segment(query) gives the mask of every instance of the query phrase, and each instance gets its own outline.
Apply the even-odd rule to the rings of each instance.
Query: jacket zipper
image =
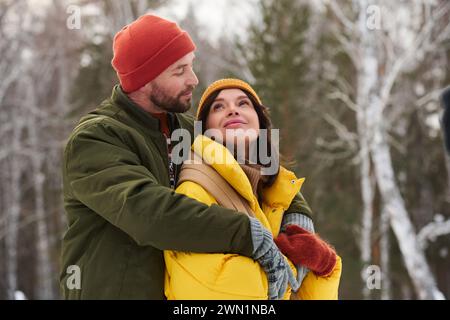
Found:
[[[169,180],[170,188],[173,189],[175,189],[175,185],[176,167],[172,160],[172,154],[171,141],[170,137],[168,137],[164,135],[165,139],[166,149],[168,157],[168,162]]]

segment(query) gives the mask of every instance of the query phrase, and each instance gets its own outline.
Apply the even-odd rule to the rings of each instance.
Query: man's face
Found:
[[[185,113],[191,106],[192,96],[192,92],[199,82],[193,70],[193,63],[195,56],[193,52],[191,52],[173,64],[146,86],[149,98],[154,105],[163,111],[179,113]]]

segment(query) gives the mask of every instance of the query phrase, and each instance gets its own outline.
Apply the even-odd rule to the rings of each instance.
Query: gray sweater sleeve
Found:
[[[303,214],[299,213],[288,213],[284,215],[281,226],[281,232],[285,231],[287,225],[296,225],[304,229],[314,233],[314,224],[311,218]],[[299,265],[301,266],[296,266],[297,270],[297,278],[298,282],[301,286],[303,280],[309,271],[306,267]]]
[[[281,231],[284,232],[286,228],[286,226],[291,224],[296,225],[313,233],[315,232],[314,229],[314,224],[311,218],[301,213],[288,213],[284,215],[281,226]]]

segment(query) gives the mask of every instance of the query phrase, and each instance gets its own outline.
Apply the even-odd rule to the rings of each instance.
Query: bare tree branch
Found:
[[[427,248],[430,241],[435,241],[437,237],[446,235],[450,235],[450,219],[444,221],[444,217],[441,215],[436,215],[434,220],[426,225],[419,231],[418,236],[418,240],[423,249]]]
[[[358,107],[351,99],[349,96],[341,91],[337,91],[330,93],[326,96],[334,101],[336,99],[342,101],[348,108],[354,112],[356,112]]]

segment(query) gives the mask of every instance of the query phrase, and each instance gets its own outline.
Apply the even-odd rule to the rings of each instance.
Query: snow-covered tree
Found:
[[[450,37],[450,23],[448,17],[450,5],[447,1],[432,1],[418,0],[409,2],[374,0],[360,0],[352,2],[351,6],[342,5],[334,1],[325,1],[340,23],[340,28],[336,28],[336,35],[346,53],[350,58],[356,71],[356,93],[352,97],[349,92],[339,91],[336,96],[355,112],[358,130],[359,154],[362,196],[364,205],[361,238],[362,260],[369,264],[371,243],[370,238],[373,211],[372,207],[375,190],[380,193],[384,209],[389,218],[390,224],[397,239],[406,267],[419,299],[444,299],[443,295],[437,287],[436,282],[426,259],[424,252],[417,239],[417,235],[398,185],[391,154],[389,121],[386,117],[394,102],[392,98],[397,84],[403,73],[416,69],[432,53],[436,53]]]

